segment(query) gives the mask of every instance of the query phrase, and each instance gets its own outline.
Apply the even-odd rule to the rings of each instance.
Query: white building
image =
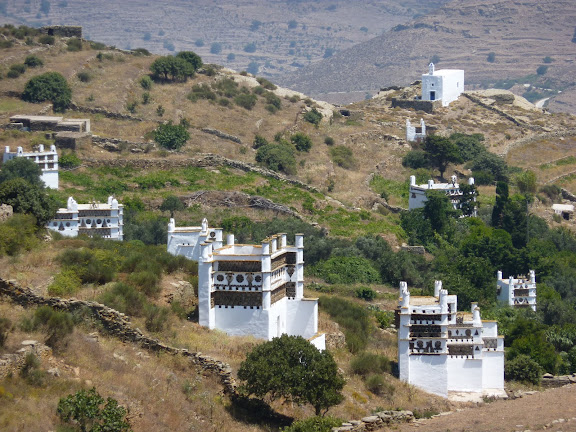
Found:
[[[420,127],[414,126],[413,127],[409,119],[406,119],[406,139],[408,142],[423,141],[426,137],[426,126],[424,120],[420,118]]]
[[[50,146],[50,150],[46,151],[43,144],[38,146],[38,151],[24,152],[22,147],[17,147],[17,152],[11,152],[9,146],[5,146],[5,151],[3,157],[3,163],[4,163],[17,157],[23,157],[36,163],[42,170],[41,179],[48,188],[54,189],[58,189],[59,183],[58,156],[55,145]]]
[[[451,176],[451,183],[435,183],[434,180],[430,179],[427,184],[416,185],[416,176],[410,176],[409,199],[409,210],[423,208],[427,200],[427,193],[430,191],[437,191],[444,192],[449,197],[454,209],[459,209],[461,206],[461,202],[463,195],[462,191],[455,175]],[[468,180],[468,185],[474,185],[474,178],[470,177]],[[476,209],[474,209],[473,216],[476,216]],[[476,201],[475,195],[472,201]]]
[[[537,300],[535,270],[530,270],[528,279],[524,276],[517,276],[516,279],[511,276],[507,279],[502,279],[502,271],[497,271],[497,295],[499,301],[513,307],[529,307],[534,311],[536,311]]]
[[[325,349],[325,334],[318,334],[318,300],[304,298],[303,289],[304,284],[303,235],[297,233],[294,246],[287,245],[287,234],[279,234],[265,240],[259,245],[235,244],[233,235],[227,235],[227,245],[222,244],[222,229],[209,228],[205,218],[200,227],[176,228],[174,219],[171,219],[168,228],[168,251],[175,255],[182,255],[198,261],[199,285],[198,289],[199,307],[199,323],[211,329],[219,329],[230,335],[252,335],[257,338],[270,340],[283,334],[301,336],[307,339],[319,349]]]
[[[67,207],[59,209],[54,219],[47,224],[46,228],[59,232],[63,235],[69,237],[75,237],[80,234],[84,234],[92,237],[96,236],[109,239],[118,240],[123,240],[123,205],[118,203],[116,199],[110,196],[107,203],[103,204],[94,202],[89,204],[79,204],[71,197],[68,198]]]
[[[484,396],[505,396],[504,385],[504,338],[498,334],[496,321],[481,321],[480,310],[476,303],[472,303],[471,313],[457,312],[457,296],[448,294],[447,290],[443,289],[441,281],[436,281],[434,297],[411,296],[406,283],[400,282],[400,297],[397,312],[399,378],[425,391],[441,396],[453,399],[480,399]]]
[[[428,74],[422,74],[422,100],[428,101],[441,100],[444,107],[456,100],[464,90],[464,70],[449,69],[441,70],[435,70],[434,64],[430,62]]]

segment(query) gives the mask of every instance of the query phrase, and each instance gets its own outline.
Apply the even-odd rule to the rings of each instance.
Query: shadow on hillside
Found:
[[[279,430],[281,427],[288,426],[293,422],[293,418],[276,412],[268,404],[261,400],[255,398],[251,398],[243,396],[237,396],[231,399],[231,403],[226,409],[235,420],[249,424],[257,424],[263,426],[267,426],[272,430]]]

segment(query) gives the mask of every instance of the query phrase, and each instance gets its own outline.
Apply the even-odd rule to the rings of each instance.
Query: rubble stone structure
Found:
[[[10,117],[10,124],[14,127],[18,127],[30,131],[54,131],[83,132],[91,132],[91,126],[90,119],[65,119],[60,116],[46,116],[24,115],[15,115]]]
[[[46,228],[59,232],[63,235],[69,237],[75,237],[80,234],[84,234],[93,237],[100,237],[115,240],[123,240],[123,205],[119,203],[114,197],[110,196],[105,204],[93,202],[88,204],[79,204],[71,197],[68,198],[67,207],[59,209],[54,219],[47,224]]]
[[[503,279],[502,271],[497,271],[497,293],[499,301],[507,305],[514,307],[528,307],[535,311],[537,303],[536,282],[535,271],[530,269],[529,278],[520,275],[515,278],[511,276],[507,279]]]
[[[73,37],[82,38],[82,26],[52,25],[54,26],[45,26],[38,29],[43,33],[51,36],[68,37]]]
[[[302,233],[295,236],[295,245],[287,245],[287,234],[278,234],[266,239],[259,245],[236,244],[233,234],[228,234],[225,246],[222,239],[222,229],[208,228],[208,222],[204,219],[201,227],[176,228],[174,219],[171,219],[168,228],[168,252],[177,255],[182,255],[198,261],[199,284],[198,288],[199,308],[199,323],[209,328],[221,330],[231,335],[252,335],[258,338],[270,340],[283,334],[301,336],[307,339],[319,349],[325,349],[325,334],[318,334],[318,300],[304,298],[304,264],[303,257],[304,241]]]
[[[398,332],[398,359],[400,378],[405,381],[425,391],[449,398],[463,397],[480,399],[485,396],[504,397],[504,338],[498,334],[496,321],[481,321],[480,310],[476,303],[472,303],[471,313],[457,312],[457,296],[448,294],[448,290],[442,289],[442,281],[435,281],[434,297],[411,296],[405,281],[400,283],[400,294],[399,305],[396,311],[396,321]]]
[[[18,147],[16,152],[11,152],[9,146],[5,146],[5,151],[3,157],[3,163],[4,163],[17,157],[22,157],[30,160],[36,163],[41,168],[41,179],[44,183],[46,187],[53,189],[58,189],[59,185],[59,178],[58,155],[55,145],[50,146],[50,150],[45,150],[44,145],[38,145],[38,151],[24,152],[23,147]]]

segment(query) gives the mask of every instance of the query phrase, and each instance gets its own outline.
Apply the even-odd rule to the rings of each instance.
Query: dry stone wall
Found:
[[[344,423],[339,427],[332,428],[332,432],[363,432],[376,431],[381,429],[384,427],[399,423],[405,423],[414,421],[415,417],[411,411],[381,411],[371,416],[365,417],[360,420],[353,420]]]
[[[82,310],[89,311],[93,318],[99,321],[105,330],[112,335],[124,341],[136,343],[146,349],[157,352],[163,352],[175,355],[181,355],[190,359],[192,363],[200,367],[204,370],[215,374],[219,379],[224,389],[224,392],[232,397],[238,397],[236,381],[232,374],[231,367],[227,364],[201,353],[193,353],[188,350],[171,347],[143,334],[138,328],[133,328],[128,317],[124,314],[97,302],[76,300],[77,299],[63,299],[55,297],[43,297],[33,293],[30,289],[20,287],[12,281],[0,279],[0,296],[4,296],[25,307],[34,306],[48,306],[58,310],[72,312]]]
[[[30,353],[41,359],[50,357],[53,351],[47,346],[36,341],[29,340],[22,342],[23,347],[13,354],[5,354],[0,357],[0,380],[1,380],[9,376],[18,374],[23,367],[25,363],[26,356]]]

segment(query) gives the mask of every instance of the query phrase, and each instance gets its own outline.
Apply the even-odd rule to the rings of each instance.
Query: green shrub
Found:
[[[264,88],[268,90],[276,90],[277,88],[278,87],[266,79],[262,77],[258,77],[257,80],[258,83]]]
[[[22,74],[16,70],[12,69],[11,69],[6,73],[6,77],[9,78],[13,79],[17,78]]]
[[[355,294],[357,298],[363,299],[367,301],[371,301],[375,299],[377,294],[372,288],[368,287],[360,287],[355,290]]]
[[[20,375],[26,382],[28,384],[35,387],[44,387],[46,379],[46,373],[40,369],[40,361],[34,353],[28,353],[24,359],[24,363],[20,371]]]
[[[43,61],[38,57],[34,55],[30,55],[25,58],[24,64],[29,67],[33,68],[43,66]]]
[[[37,230],[36,221],[33,215],[27,214],[14,214],[11,218],[0,224],[0,257],[5,255],[14,256],[22,252],[31,250],[38,245],[39,241],[37,234]]]
[[[347,346],[350,352],[354,354],[359,352],[365,349],[368,343],[369,338],[373,328],[371,322],[368,312],[363,308],[339,297],[331,297],[321,296],[319,300],[320,307],[328,312],[334,321],[336,321],[344,330]]]
[[[54,45],[55,41],[55,40],[54,36],[48,35],[41,35],[38,39],[39,44]]]
[[[48,287],[48,294],[59,297],[64,296],[68,296],[74,294],[80,290],[82,282],[80,278],[73,269],[68,269],[63,270],[55,276],[53,281]]]
[[[306,112],[303,117],[304,120],[315,125],[317,127],[318,127],[323,117],[321,113],[315,108],[311,110]]]
[[[64,251],[59,257],[62,265],[74,270],[83,283],[91,283],[104,284],[113,280],[116,271],[118,267],[117,257],[112,252],[100,250],[92,251],[85,248],[78,249],[69,249]]]
[[[335,141],[332,137],[327,136],[326,138],[325,136],[324,142],[325,144],[330,146],[334,145]]]
[[[389,328],[394,321],[394,313],[391,311],[384,311],[376,310],[375,312],[374,310],[374,315],[378,323],[378,326],[383,329]]]
[[[150,76],[146,75],[144,76],[142,76],[139,81],[140,84],[143,89],[148,91],[151,90],[153,82]]]
[[[380,283],[381,281],[379,273],[370,260],[361,257],[339,256],[334,256],[313,266],[309,270],[311,274],[322,278],[328,283],[350,284],[351,283]]]
[[[92,78],[92,75],[88,72],[86,71],[82,71],[77,73],[77,77],[80,81],[85,83],[89,82]]]
[[[373,353],[363,352],[354,357],[351,362],[351,367],[352,373],[366,377],[367,376],[373,374],[390,373],[391,369],[390,360],[385,356]]]
[[[79,39],[74,37],[67,40],[67,50],[73,52],[81,51],[82,49],[82,41]]]
[[[143,316],[147,302],[145,296],[132,286],[118,282],[112,285],[109,289],[100,296],[99,301],[114,309],[132,316]]]
[[[34,77],[28,81],[22,94],[22,100],[29,102],[43,102],[48,100],[52,102],[56,111],[61,111],[68,107],[71,101],[72,92],[65,78],[59,72],[48,72]]]
[[[164,330],[168,322],[169,312],[169,308],[163,308],[153,304],[150,304],[145,307],[145,326],[148,331],[153,332],[160,332]]]
[[[237,82],[230,78],[225,78],[220,80],[213,84],[213,88],[216,93],[221,96],[228,98],[233,98],[239,94],[239,86]]]
[[[539,384],[543,372],[541,367],[538,363],[528,356],[523,354],[520,354],[513,359],[505,361],[505,376],[506,380],[511,380],[525,382],[535,384]]]
[[[162,147],[171,150],[178,150],[182,148],[190,137],[190,135],[184,126],[180,125],[173,125],[171,121],[167,123],[159,125],[157,129],[154,132],[154,140]]]
[[[104,43],[96,42],[90,42],[90,48],[94,50],[103,50],[107,48],[107,47]]]
[[[385,396],[390,397],[394,394],[395,389],[393,385],[386,382],[385,378],[380,374],[374,374],[367,377],[365,381],[366,386],[368,390],[379,396],[387,395]]]
[[[330,148],[330,154],[333,162],[337,165],[345,169],[349,169],[353,168],[356,164],[353,154],[352,150],[348,147],[340,145]]]
[[[542,65],[538,67],[536,71],[538,75],[542,75],[546,74],[548,70],[548,66],[546,66]]]
[[[192,87],[192,91],[186,96],[190,101],[195,102],[199,99],[213,100],[217,100],[217,94],[212,91],[211,87],[207,84],[197,84]]]
[[[282,108],[282,106],[281,99],[273,93],[271,92],[265,92],[263,95],[266,100],[266,103],[272,106],[278,110]]]
[[[427,153],[421,150],[412,150],[405,155],[402,161],[402,166],[413,169],[424,168],[430,167],[430,161]]]
[[[156,297],[160,294],[161,288],[159,284],[160,280],[159,276],[153,272],[149,271],[138,271],[130,274],[128,278],[129,283],[133,285],[138,288],[148,296],[151,297]]]
[[[54,349],[58,349],[66,345],[68,336],[73,332],[74,326],[73,316],[67,312],[57,311],[47,306],[42,306],[35,310],[33,321],[34,328],[41,328],[47,335],[46,344]]]
[[[255,106],[257,101],[257,97],[255,95],[251,94],[239,94],[234,98],[234,102],[239,106],[244,108],[248,110],[251,110]]]
[[[262,164],[268,168],[275,171],[282,171],[288,174],[292,175],[296,173],[296,162],[293,151],[289,146],[282,144],[269,144],[259,147],[256,156],[256,161]]]
[[[14,71],[20,75],[26,72],[26,65],[24,64],[12,64],[9,69],[10,71]]]
[[[290,138],[291,142],[293,143],[296,149],[297,150],[302,152],[303,151],[307,152],[311,149],[312,145],[312,141],[309,136],[303,133],[297,132],[299,133],[293,134]]]
[[[304,419],[294,421],[291,426],[286,427],[282,429],[282,432],[330,432],[333,427],[337,427],[342,425],[342,421],[339,419],[331,417],[324,417],[317,416]]]

